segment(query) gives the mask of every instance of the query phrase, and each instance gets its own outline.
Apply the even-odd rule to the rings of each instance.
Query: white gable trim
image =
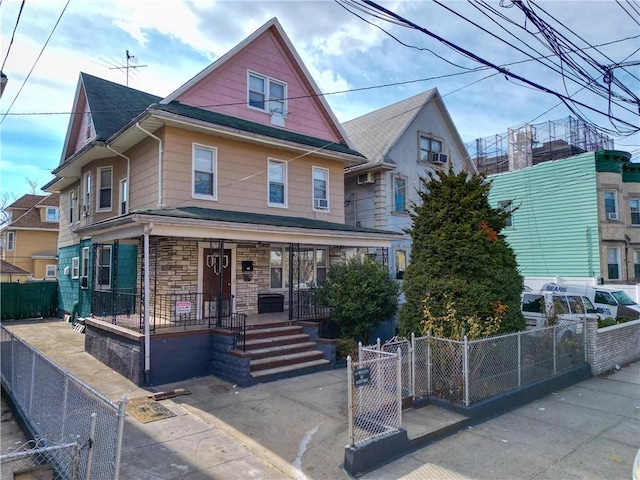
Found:
[[[84,93],[86,102],[86,94],[84,89],[84,85],[82,81],[82,72],[79,76],[77,84],[76,91],[72,108],[72,114],[70,118],[61,154],[59,165],[60,165],[64,162],[69,144],[72,129],[78,115],[76,115],[78,106],[78,103],[81,93]],[[89,109],[87,101],[87,109]]]

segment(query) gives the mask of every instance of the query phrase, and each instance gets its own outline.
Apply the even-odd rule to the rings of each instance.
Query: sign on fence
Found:
[[[176,314],[190,314],[191,310],[191,302],[187,301],[179,301],[177,302],[176,303]]]
[[[363,386],[369,384],[371,379],[371,372],[370,367],[364,367],[366,368],[361,368],[354,371],[353,374],[354,382],[354,386],[357,387]]]

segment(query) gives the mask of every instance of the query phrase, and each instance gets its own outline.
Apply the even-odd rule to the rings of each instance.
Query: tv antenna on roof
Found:
[[[137,65],[137,58],[129,53],[128,48],[126,51],[126,66],[120,66],[109,68],[111,69],[126,70],[126,86],[128,86],[129,73],[129,69],[136,69],[140,68],[147,67],[147,65]]]

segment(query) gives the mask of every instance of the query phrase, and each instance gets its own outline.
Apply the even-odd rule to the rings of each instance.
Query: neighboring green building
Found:
[[[631,155],[625,151],[602,150],[553,161],[548,161],[532,166],[487,177],[493,184],[489,200],[494,207],[511,202],[514,209],[510,224],[503,233],[516,254],[521,274],[526,276],[599,277],[606,283],[634,283],[640,280],[640,164],[630,163]]]

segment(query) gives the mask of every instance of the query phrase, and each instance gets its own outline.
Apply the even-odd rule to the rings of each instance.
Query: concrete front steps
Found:
[[[250,373],[253,383],[263,382],[306,374],[329,368],[331,362],[323,358],[323,353],[316,349],[316,344],[310,341],[310,335],[303,333],[303,326],[291,325],[287,322],[280,322],[271,324],[248,327],[245,336],[245,350],[242,355],[250,358]]]

